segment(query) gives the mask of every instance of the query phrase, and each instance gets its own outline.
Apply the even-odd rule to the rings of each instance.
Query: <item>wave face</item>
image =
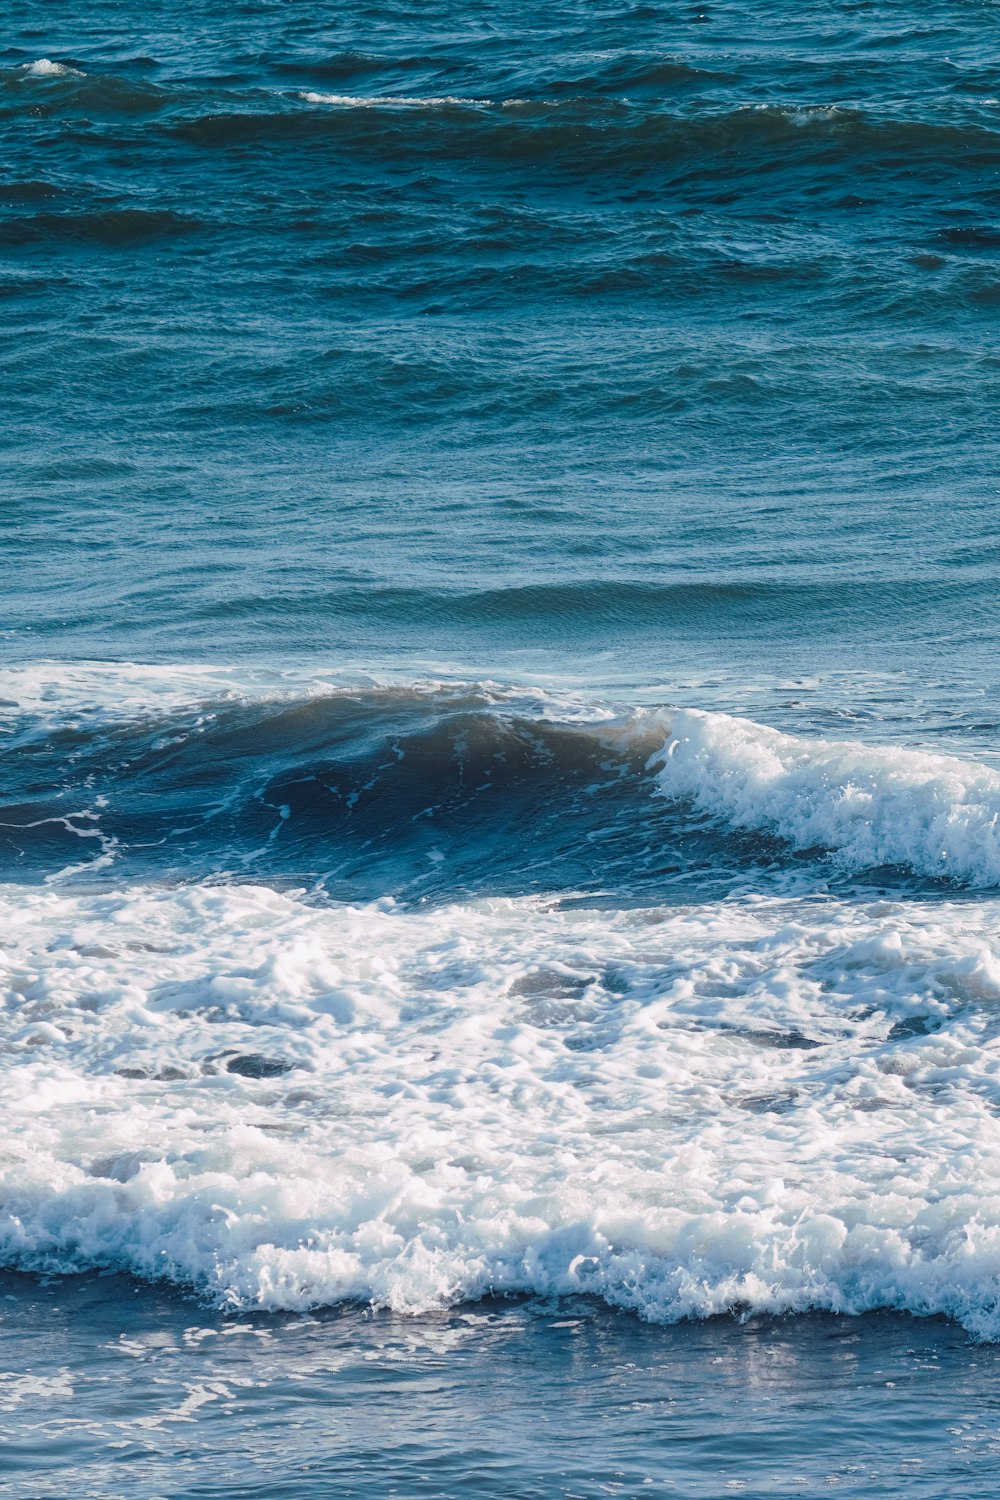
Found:
[[[572,696],[471,683],[339,687],[319,684],[311,691],[249,692],[235,680],[219,697],[189,699],[140,674],[137,700],[104,707],[15,700],[6,712],[6,766],[0,837],[8,868],[27,880],[235,878],[289,881],[343,899],[454,900],[457,896],[612,891],[622,901],[680,900],[742,888],[749,877],[764,887],[855,877],[991,888],[1000,885],[1000,772],[976,761],[906,748],[784,734],[744,718],[683,708],[618,709]],[[193,675],[186,691],[216,686]],[[128,676],[110,673],[111,691]]]

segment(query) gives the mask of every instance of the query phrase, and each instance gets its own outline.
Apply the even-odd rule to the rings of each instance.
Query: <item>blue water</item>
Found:
[[[518,666],[657,682],[693,671],[911,670],[995,685],[992,647],[998,392],[995,18],[989,5],[783,5],[477,7],[471,17],[450,7],[254,5],[217,17],[194,5],[94,6],[12,6],[2,56],[5,552],[19,585],[6,610],[11,656],[206,660],[356,658],[405,666],[432,656],[493,673]],[[76,71],[32,76],[40,57]]]
[[[32,1371],[4,1379],[0,1407],[6,1462],[0,1496],[60,1497],[78,1487],[98,1496],[263,1497],[290,1500],[321,1495],[580,1497],[595,1495],[774,1496],[824,1493],[910,1497],[956,1494],[985,1500],[994,1493],[998,1446],[995,1348],[968,1349],[950,1325],[876,1314],[858,1323],[819,1316],[656,1330],[582,1305],[482,1304],[414,1323],[383,1314],[220,1320],[163,1292],[73,1278],[64,1294],[45,1284],[22,1288],[5,1278],[0,1314],[7,1363]]]
[[[701,1494],[811,1492],[987,1495],[999,1337],[1000,678],[996,646],[1000,252],[1000,31],[994,6],[967,0],[802,3],[314,4],[9,0],[0,45],[0,1051],[6,1112],[0,1191],[0,1261],[9,1271],[5,1392],[33,1379],[6,1413],[10,1495],[383,1494]],[[122,1336],[167,1373],[111,1410]],[[509,1406],[482,1433],[498,1365]],[[302,1411],[291,1454],[278,1441],[292,1409]],[[46,1412],[66,1387],[73,1421]]]

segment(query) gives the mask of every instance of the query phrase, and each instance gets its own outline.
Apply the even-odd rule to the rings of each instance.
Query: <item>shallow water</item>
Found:
[[[825,1316],[724,1320],[655,1329],[581,1299],[557,1304],[486,1302],[415,1320],[353,1309],[307,1317],[220,1318],[164,1292],[116,1279],[72,1278],[61,1286],[8,1277],[0,1283],[3,1369],[0,1373],[0,1434],[5,1445],[0,1495],[59,1497],[70,1487],[103,1500],[200,1497],[414,1496],[584,1497],[655,1494],[683,1497],[810,1495],[830,1490],[856,1496],[992,1496],[1000,1449],[1000,1353],[992,1346],[972,1346],[952,1324],[885,1314],[847,1321]]]

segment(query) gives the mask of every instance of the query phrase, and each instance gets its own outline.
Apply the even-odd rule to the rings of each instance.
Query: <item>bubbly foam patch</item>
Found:
[[[23,65],[22,71],[30,77],[85,76],[81,71],[64,64],[59,63],[43,57],[31,63]]]
[[[685,709],[665,717],[666,743],[650,760],[665,795],[692,799],[698,807],[738,827],[772,830],[799,850],[818,848],[834,851],[839,865],[856,872],[896,864],[926,876],[946,878],[981,886],[1000,885],[1000,773],[978,762],[903,748],[787,735],[749,720]]]
[[[107,1264],[193,1286],[223,1305],[296,1309],[356,1298],[414,1312],[494,1292],[590,1293],[659,1321],[740,1308],[861,1310],[887,1306],[955,1316],[979,1336],[1000,1337],[1000,1086],[998,901],[848,905],[831,900],[754,900],[669,910],[604,912],[508,900],[405,913],[391,905],[319,907],[260,887],[146,890],[78,896],[5,887],[0,895],[4,1136],[0,1151],[0,1254],[7,1265],[68,1270]]]
[[[363,96],[304,91],[299,96],[304,102],[351,108],[432,108],[444,106],[487,106],[497,102],[492,99],[449,95],[439,96],[413,96],[389,95]]]
[[[0,723],[16,727],[18,720],[28,717],[53,730],[74,723],[113,724],[186,712],[198,706],[286,696],[308,697],[335,690],[334,685],[321,676],[267,670],[239,669],[194,664],[162,665],[122,662],[81,663],[45,660],[0,668]]]

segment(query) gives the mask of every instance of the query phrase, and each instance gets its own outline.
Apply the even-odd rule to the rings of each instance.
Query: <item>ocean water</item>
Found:
[[[1000,448],[1000,27],[994,6],[969,0],[719,3],[363,3],[9,0],[0,45],[0,1093],[1,1495],[482,1495],[993,1494],[1000,1324],[1000,674],[996,649]]]

